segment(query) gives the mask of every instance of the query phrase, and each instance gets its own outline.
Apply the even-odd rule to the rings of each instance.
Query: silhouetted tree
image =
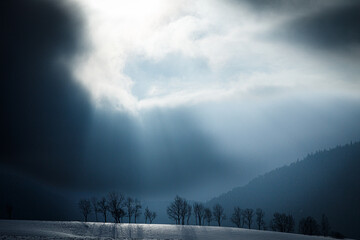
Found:
[[[151,212],[151,214],[149,216],[149,223],[151,224],[157,216],[156,212]]]
[[[123,202],[125,198],[124,195],[114,192],[110,192],[108,196],[108,202],[109,210],[113,217],[115,221],[115,223],[120,223],[125,215],[125,212],[122,207],[123,206]]]
[[[180,212],[181,218],[181,224],[183,225],[185,224],[185,220],[188,215],[188,211],[189,207],[188,209],[189,204],[186,199],[182,198],[181,201],[181,208]]]
[[[322,235],[326,237],[327,236],[329,236],[330,232],[330,226],[327,216],[324,214],[322,214],[321,227],[321,231]]]
[[[134,215],[134,220],[135,224],[137,222],[137,218],[141,215],[141,207],[142,209],[141,202],[139,200],[135,199]]]
[[[292,215],[291,214],[287,215],[283,213],[281,214],[276,212],[275,214],[274,212],[273,218],[270,223],[270,227],[271,227],[273,231],[286,232],[294,232],[295,221]]]
[[[125,201],[125,206],[126,216],[128,217],[128,221],[130,224],[131,220],[131,219],[135,211],[134,205],[134,201],[131,197],[127,197]]]
[[[260,208],[259,207],[256,211],[256,223],[258,227],[258,230],[261,230],[262,227],[264,230],[265,226],[264,218],[265,214],[264,211]]]
[[[242,213],[242,209],[241,211],[240,207],[234,207],[234,211],[231,218],[231,221],[239,228],[241,227],[241,223],[242,217],[241,218]]]
[[[195,217],[196,223],[197,224],[201,226],[202,225],[202,221],[204,214],[204,209],[205,209],[203,204],[201,203],[194,203],[193,205],[193,209]]]
[[[81,199],[83,200],[80,200],[78,204],[80,211],[83,215],[84,217],[84,221],[87,222],[87,218],[88,216],[91,212],[91,204],[90,200],[85,199]]]
[[[221,222],[226,218],[226,215],[225,215],[223,207],[219,204],[216,204],[213,208],[213,215],[215,219],[218,224],[218,226],[221,226]]]
[[[290,233],[294,232],[295,228],[295,221],[294,217],[290,214],[288,214],[286,220],[286,232]]]
[[[212,220],[212,213],[210,209],[209,208],[205,208],[204,211],[204,222],[205,220],[208,224],[209,227]]]
[[[241,212],[241,228],[244,228],[245,224],[245,214],[243,210]]]
[[[98,203],[96,197],[92,197],[91,200],[92,207],[94,211],[95,215],[95,217],[96,223],[98,221],[98,217],[97,213],[99,212]]]
[[[187,210],[187,216],[186,214],[187,220],[187,225],[189,225],[189,223],[191,216],[192,210],[192,206],[189,204],[188,203]]]
[[[277,212],[273,214],[273,218],[270,222],[270,226],[273,231],[285,232],[285,222],[286,214],[281,214]]]
[[[145,223],[147,223],[147,220],[150,218],[151,212],[148,207],[146,207],[144,213]]]
[[[105,223],[107,220],[107,216],[108,206],[107,201],[105,197],[103,197],[100,201],[99,200],[97,204],[98,206],[98,211],[103,214],[104,220]]]
[[[145,220],[145,222],[146,224],[148,219],[149,221],[150,225],[151,224],[157,216],[156,212],[154,212],[150,211],[148,207],[146,207],[144,214]]]
[[[254,212],[253,209],[250,209],[248,208],[243,211],[244,215],[244,220],[246,225],[247,224],[249,229],[250,229],[253,221]]]
[[[180,221],[182,216],[183,200],[181,197],[177,196],[176,196],[173,202],[167,208],[167,213],[169,218],[175,221],[176,224],[180,224]]]
[[[309,216],[307,218],[303,218],[299,223],[299,233],[307,235],[318,235],[319,233],[319,227],[316,221],[313,217]]]

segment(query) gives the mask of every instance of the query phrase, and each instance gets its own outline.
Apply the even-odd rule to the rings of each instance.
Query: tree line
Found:
[[[115,223],[132,222],[137,223],[138,220],[142,213],[142,205],[140,200],[125,195],[121,193],[115,192],[111,192],[99,200],[94,197],[90,199],[82,199],[78,202],[78,206],[80,211],[84,218],[84,221],[87,222],[88,216],[94,212],[96,221],[98,221],[98,214],[102,214],[105,223],[107,221],[109,213],[114,220]],[[145,223],[152,223],[157,216],[156,212],[152,211],[147,207],[146,207],[143,214],[144,214]]]
[[[106,196],[98,200],[94,197],[90,199],[82,199],[77,203],[86,223],[90,214],[94,212],[96,221],[98,221],[98,214],[102,215],[105,223],[107,222],[108,214],[110,214],[116,223],[132,222],[137,223],[138,220],[142,213],[142,204],[138,199],[115,192],[111,192]],[[208,207],[202,203],[198,202],[191,203],[184,198],[177,195],[166,209],[168,217],[178,225],[190,224],[191,217],[195,219],[195,224],[200,226],[205,225],[210,226],[213,221],[217,226],[221,226],[226,217],[224,209],[219,203],[215,204],[212,208]],[[236,205],[233,210],[230,220],[237,228],[255,228],[259,230],[268,230],[291,233],[295,233],[295,220],[292,214],[275,212],[267,226],[265,222],[265,212],[260,207],[255,210],[250,208],[242,209]],[[332,236],[338,238],[345,238],[342,234],[338,232],[331,231],[330,225],[327,216],[323,214],[319,225],[314,217],[309,216],[300,220],[298,224],[298,233],[308,235],[315,235]],[[146,207],[143,213],[145,222],[151,224],[157,216],[157,213]]]
[[[212,210],[204,206],[204,204],[197,202],[191,204],[184,198],[176,196],[174,200],[167,208],[167,214],[169,218],[175,222],[175,224],[183,225],[188,224],[191,217],[193,213],[195,219],[196,225],[206,225],[204,224],[210,225],[211,221],[215,220],[220,227],[222,222],[226,217],[223,207],[219,204],[215,205]]]
[[[167,208],[167,214],[170,220],[174,221],[178,225],[184,225],[189,223],[191,216],[194,216],[196,226],[197,225],[210,225],[213,221],[220,227],[222,223],[226,218],[226,215],[222,206],[217,203],[212,208],[206,207],[203,203],[195,202],[192,204],[187,200],[178,196],[177,195]],[[267,227],[265,220],[265,213],[263,209],[259,208],[255,210],[250,208],[242,209],[237,206],[233,210],[230,220],[237,228],[249,228],[247,229],[255,228],[259,230],[269,230],[290,233],[295,233],[295,220],[292,214],[290,214],[275,212]],[[343,235],[337,232],[331,232],[330,225],[327,216],[323,213],[320,225],[313,217],[309,216],[300,220],[298,226],[298,233],[306,235],[315,235],[332,236],[338,238],[343,238]]]

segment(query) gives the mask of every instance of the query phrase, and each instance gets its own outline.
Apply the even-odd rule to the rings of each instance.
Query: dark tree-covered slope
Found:
[[[276,211],[294,214],[296,222],[296,230],[300,218],[310,215],[316,218],[319,223],[323,213],[327,215],[333,230],[341,232],[347,236],[351,237],[360,238],[360,142],[337,147],[333,149],[321,151],[309,155],[304,159],[290,165],[272,171],[251,181],[245,186],[236,188],[229,192],[211,200],[208,204],[213,205],[218,202],[222,204],[230,215],[234,206],[239,206],[242,208],[262,208],[266,211],[267,223],[274,212]],[[226,224],[230,225],[230,221]]]

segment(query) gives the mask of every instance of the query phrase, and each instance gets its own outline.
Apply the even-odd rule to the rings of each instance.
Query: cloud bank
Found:
[[[160,1],[135,1],[130,4],[126,4],[115,1],[88,1],[80,2],[86,14],[89,43],[92,49],[76,66],[78,79],[86,85],[98,105],[104,101],[119,110],[135,112],[154,107],[171,107],[195,104],[201,102],[216,101],[240,95],[247,96],[264,87],[291,90],[300,88],[304,91],[322,88],[331,91],[342,91],[345,95],[354,90],[354,84],[349,85],[344,76],[350,72],[357,73],[355,65],[344,72],[340,67],[334,71],[329,70],[330,66],[346,61],[343,56],[331,55],[335,43],[340,48],[346,48],[346,43],[352,43],[356,53],[354,57],[358,58],[357,36],[359,29],[355,23],[358,17],[358,3],[353,1],[265,1],[197,1],[190,3],[182,0],[169,2]],[[322,47],[328,52],[313,52]],[[332,59],[328,62],[323,61],[329,54]],[[298,45],[299,41],[306,46]]]

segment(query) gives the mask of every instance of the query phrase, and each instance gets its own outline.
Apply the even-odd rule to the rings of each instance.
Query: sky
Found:
[[[360,135],[360,81],[360,3],[355,0],[269,0],[173,0],[136,0],[132,1],[110,0],[67,0],[61,1],[39,0],[6,0],[0,2],[1,16],[1,130],[0,165],[12,172],[25,176],[62,191],[100,193],[116,190],[146,199],[170,199],[179,194],[189,199],[204,201],[242,185],[258,175],[305,157],[308,153],[358,140]]]

